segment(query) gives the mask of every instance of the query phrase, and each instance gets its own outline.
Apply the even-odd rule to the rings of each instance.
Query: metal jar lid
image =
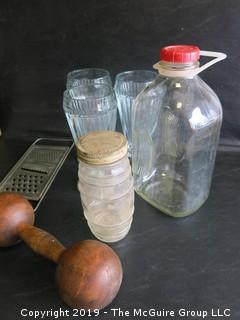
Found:
[[[94,164],[99,165],[112,163],[124,157],[127,153],[127,141],[125,137],[121,133],[112,131],[94,131],[80,138],[76,146],[77,148],[77,153],[78,159],[90,164]]]

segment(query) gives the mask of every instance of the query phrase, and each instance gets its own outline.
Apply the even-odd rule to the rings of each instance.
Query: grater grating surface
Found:
[[[21,194],[29,200],[35,201],[39,201],[45,194],[71,149],[72,146],[53,145],[37,144],[38,142],[45,141],[45,139],[38,139],[26,152],[0,184],[0,192],[17,192]],[[54,139],[54,141],[61,141],[63,140]],[[51,139],[47,139],[47,141],[51,141]]]

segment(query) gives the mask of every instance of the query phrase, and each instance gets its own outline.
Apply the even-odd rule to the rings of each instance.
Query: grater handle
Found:
[[[21,223],[18,227],[18,234],[21,239],[36,253],[56,263],[57,263],[62,253],[66,250],[64,246],[53,236],[45,231],[39,228],[33,226],[26,223]]]

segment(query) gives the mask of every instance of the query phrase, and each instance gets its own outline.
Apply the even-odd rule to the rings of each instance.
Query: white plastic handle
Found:
[[[226,54],[219,52],[205,51],[201,50],[200,52],[200,56],[212,57],[215,58],[201,66],[193,69],[187,70],[170,70],[166,68],[159,62],[153,65],[153,68],[158,70],[160,74],[169,77],[176,77],[193,78],[193,77],[214,64],[220,61],[225,59],[227,56]]]
[[[197,74],[208,68],[214,64],[220,61],[225,59],[228,56],[225,54],[220,52],[204,51],[201,50],[200,52],[200,56],[212,57],[216,58],[208,62],[202,66],[198,68],[198,72],[195,74]]]

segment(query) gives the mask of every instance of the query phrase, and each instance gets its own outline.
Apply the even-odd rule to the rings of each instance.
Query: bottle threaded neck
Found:
[[[160,63],[161,67],[167,70],[178,71],[182,71],[191,70],[195,69],[199,67],[199,61],[194,62],[182,63],[175,63],[163,61],[160,61]]]

